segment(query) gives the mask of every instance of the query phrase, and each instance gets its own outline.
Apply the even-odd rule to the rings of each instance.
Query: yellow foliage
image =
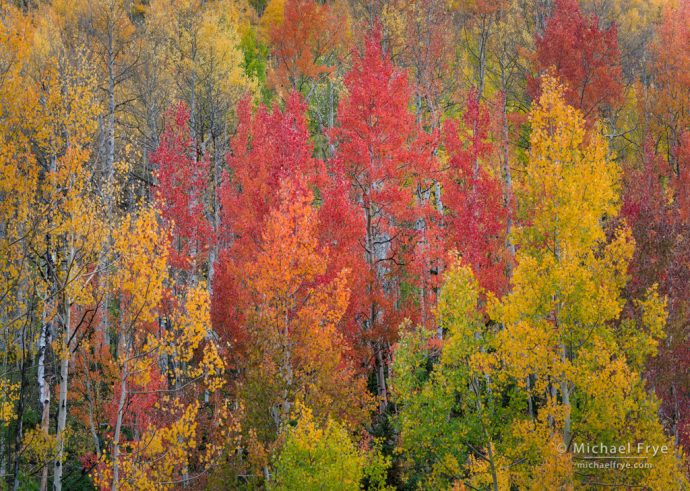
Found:
[[[208,390],[213,393],[224,385],[223,377],[225,365],[219,354],[218,347],[211,335],[210,306],[210,300],[206,284],[202,282],[188,290],[182,306],[174,311],[170,321],[170,328],[161,335],[149,335],[145,351],[167,356],[178,364],[174,378],[195,379],[202,378]],[[196,352],[203,347],[203,356],[198,364],[191,363]]]
[[[488,461],[470,455],[468,466],[470,474],[470,482],[473,487],[477,489],[489,489],[493,484],[493,477],[491,474],[491,469]],[[495,464],[497,479],[498,491],[508,491],[511,489],[510,482],[509,462],[503,457],[498,457]],[[492,455],[496,455],[496,449],[492,448]]]
[[[169,413],[178,415],[170,425],[160,428],[151,428],[137,441],[127,443],[119,461],[119,472],[124,477],[120,479],[118,489],[125,491],[145,490],[150,491],[173,489],[182,469],[187,468],[190,451],[196,447],[196,418],[199,408],[198,401],[185,407],[172,403]],[[96,486],[109,487],[112,479],[112,463],[107,455],[103,454],[98,472],[95,477]]]
[[[55,435],[50,435],[38,427],[27,430],[23,437],[22,448],[26,459],[41,463],[47,463],[55,458],[57,444]]]
[[[113,233],[113,252],[119,261],[119,266],[109,278],[114,289],[122,294],[124,322],[145,324],[153,321],[156,317],[155,309],[160,302],[163,292],[163,284],[167,277],[167,247],[164,241],[165,234],[159,225],[156,211],[151,208],[143,208],[138,215],[129,214]]]
[[[627,281],[627,267],[635,247],[629,229],[621,226],[608,243],[602,221],[618,214],[620,172],[608,155],[606,145],[598,130],[587,133],[582,115],[564,102],[563,89],[557,81],[547,77],[542,82],[542,94],[529,113],[532,126],[530,156],[525,175],[515,187],[524,222],[515,228],[513,240],[518,250],[512,292],[500,300],[492,299],[489,308],[492,318],[505,327],[495,336],[496,351],[474,357],[477,366],[488,367],[493,381],[499,388],[515,382],[532,402],[545,399],[533,420],[517,419],[511,424],[516,442],[508,448],[511,461],[528,456],[529,465],[517,465],[511,471],[513,482],[523,489],[571,489],[575,484],[569,453],[555,451],[558,445],[569,445],[572,439],[618,443],[664,438],[656,424],[655,403],[645,394],[640,375],[628,365],[641,367],[647,356],[655,351],[665,318],[664,302],[654,288],[637,305],[648,331],[634,336],[635,343],[629,343],[612,327],[619,318],[623,303],[621,292]],[[633,482],[644,480],[649,473],[626,476]],[[670,469],[671,479],[680,479],[682,475]],[[677,469],[678,462],[669,468]]]
[[[361,489],[360,483],[364,476],[368,457],[367,452],[357,448],[345,428],[330,418],[320,424],[308,407],[298,404],[296,410],[298,421],[296,426],[287,430],[285,442],[275,460],[275,478],[268,488],[274,490],[290,490],[295,489],[310,490],[329,489],[342,491]]]
[[[167,75],[172,77],[171,86],[177,86],[181,90],[174,96],[181,100],[189,100],[190,95],[195,99],[214,98],[207,103],[220,106],[226,111],[233,109],[237,101],[246,93],[254,94],[258,89],[256,81],[249,79],[242,68],[243,54],[239,46],[241,33],[246,23],[246,10],[240,2],[229,0],[217,2],[206,2],[199,0],[153,0],[147,10],[147,21],[151,32],[166,39],[166,51],[160,53],[161,60],[168,68]]]
[[[205,452],[198,452],[197,436],[211,429],[199,427],[199,402],[185,403],[186,396],[181,389],[189,382],[204,381],[202,386],[208,395],[223,388],[225,366],[210,328],[210,300],[206,283],[200,282],[187,288],[177,286],[168,271],[168,254],[167,233],[160,225],[156,209],[144,207],[136,214],[128,214],[113,234],[112,250],[117,266],[109,277],[112,293],[119,299],[120,315],[118,350],[118,376],[126,388],[155,386],[162,360],[166,360],[167,380],[174,381],[155,406],[156,418],[167,423],[163,425],[152,423],[137,438],[112,442],[119,448],[117,464],[119,489],[169,489],[186,474],[190,456],[194,454],[203,467],[210,465],[222,449],[223,435],[229,435],[238,429],[225,408],[219,409],[215,424],[223,425],[222,429],[216,429],[221,438],[205,442]],[[108,487],[114,479],[113,463],[108,455],[103,455],[97,482]],[[126,404],[117,409],[121,419],[127,408]],[[171,300],[167,292],[178,292]],[[126,397],[140,397],[135,391]],[[156,329],[156,321],[166,329]]]
[[[7,425],[13,422],[16,417],[14,406],[18,400],[19,396],[19,384],[13,384],[6,380],[0,379],[0,395],[2,396],[0,399],[0,425]]]
[[[269,0],[267,5],[261,18],[259,26],[261,34],[265,40],[268,40],[270,31],[275,27],[283,24],[285,6],[286,0]]]

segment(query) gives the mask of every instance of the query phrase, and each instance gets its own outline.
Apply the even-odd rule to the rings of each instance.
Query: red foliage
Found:
[[[449,159],[449,167],[443,175],[444,205],[448,212],[444,219],[446,226],[445,236],[448,249],[456,249],[472,268],[482,286],[496,293],[503,293],[507,285],[505,255],[506,210],[503,204],[501,184],[497,178],[489,173],[480,161],[490,156],[493,149],[488,137],[489,115],[485,107],[479,103],[476,92],[472,91],[468,98],[468,105],[462,125],[457,120],[448,120],[444,125],[443,140]]]
[[[557,0],[552,14],[547,22],[544,34],[536,38],[536,67],[539,73],[555,68],[556,75],[567,85],[566,97],[568,104],[580,109],[589,117],[595,109],[601,110],[608,106],[614,106],[620,102],[622,90],[622,77],[616,27],[613,25],[607,29],[601,29],[597,16],[585,17],[580,10],[577,0]],[[529,84],[530,93],[534,98],[538,97],[539,87],[538,79],[530,79]]]
[[[270,112],[262,105],[252,114],[250,100],[243,100],[238,106],[237,112],[239,122],[236,134],[231,141],[232,153],[227,160],[229,170],[223,177],[223,182],[219,190],[219,200],[222,206],[221,217],[221,250],[213,286],[212,317],[214,329],[226,338],[240,355],[248,339],[242,327],[245,319],[242,284],[244,265],[254,260],[261,242],[262,227],[267,213],[279,204],[279,190],[281,181],[297,178],[307,186],[320,190],[327,186],[324,162],[314,158],[305,118],[306,107],[299,94],[292,92],[287,100],[284,112],[276,106]]]
[[[668,3],[664,9],[663,19],[657,30],[656,38],[650,47],[651,57],[648,67],[654,88],[648,92],[649,103],[642,110],[646,111],[651,123],[652,131],[661,144],[666,144],[667,159],[678,175],[681,170],[678,164],[681,157],[677,153],[683,146],[682,140],[690,125],[690,62],[690,1]]]
[[[166,114],[166,127],[160,138],[159,147],[150,156],[151,162],[158,165],[158,177],[159,181],[156,197],[161,204],[162,215],[165,221],[172,226],[172,237],[170,251],[170,263],[172,267],[184,270],[188,270],[203,262],[213,241],[213,230],[205,213],[204,202],[204,191],[207,187],[209,176],[209,161],[206,156],[198,157],[196,153],[196,144],[192,138],[188,126],[190,114],[186,105],[181,101],[176,107],[168,110]]]
[[[425,216],[431,208],[424,198],[430,186],[425,180],[431,174],[433,161],[432,150],[433,138],[421,131],[408,107],[411,91],[406,74],[395,68],[388,57],[382,51],[380,30],[375,29],[366,39],[363,53],[353,52],[353,66],[344,78],[348,94],[339,102],[338,125],[329,134],[338,145],[335,167],[349,180],[351,202],[359,209],[358,214],[364,218],[359,227],[347,231],[359,242],[359,253],[366,258],[366,270],[362,271],[366,287],[360,295],[354,294],[352,301],[356,303],[356,316],[362,327],[373,338],[393,338],[405,309],[405,300],[400,294],[404,282],[414,284],[415,252],[424,229]]]
[[[627,187],[622,214],[631,225],[636,244],[635,253],[630,268],[631,281],[627,293],[628,298],[641,298],[648,287],[655,283],[659,284],[660,293],[668,297],[667,337],[659,344],[659,355],[649,360],[647,375],[661,401],[662,419],[671,432],[676,433],[686,449],[690,447],[690,345],[686,342],[690,334],[690,325],[687,315],[690,309],[690,224],[687,194],[690,185],[689,179],[690,154],[681,147],[678,154],[685,157],[680,176],[676,175],[664,160],[652,150],[652,145],[648,143],[642,169],[628,171],[626,178]]]
[[[150,366],[148,376],[148,381],[142,384],[135,383],[132,379],[129,380],[126,395],[125,409],[123,413],[123,426],[129,428],[135,436],[143,434],[152,425],[158,425],[162,423],[160,413],[155,406],[161,399],[160,394],[167,389],[164,379],[156,366]],[[113,394],[106,409],[110,429],[115,428],[121,392],[121,385],[117,379],[113,385]]]
[[[270,78],[273,86],[281,92],[286,92],[292,89],[300,89],[305,78],[315,78],[330,73],[333,68],[327,65],[334,63],[335,59],[328,59],[336,54],[339,47],[344,44],[347,29],[342,26],[347,21],[346,12],[336,4],[321,3],[313,0],[286,0],[284,8],[284,19],[277,25],[272,27],[269,34],[275,64]]]

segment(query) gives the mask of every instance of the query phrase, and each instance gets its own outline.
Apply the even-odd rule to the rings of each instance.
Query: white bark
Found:
[[[122,427],[123,418],[127,395],[127,379],[128,375],[127,366],[127,362],[125,361],[121,370],[120,385],[120,397],[118,403],[118,408],[112,446],[112,451],[113,473],[111,489],[113,491],[117,491],[119,484],[119,460],[120,450],[119,443]],[[125,350],[124,334],[122,334],[120,338],[120,347]]]
[[[39,338],[38,355],[38,372],[37,376],[39,392],[39,401],[41,405],[41,428],[47,435],[49,432],[49,423],[50,401],[51,396],[48,382],[46,379],[46,361],[47,349],[51,342],[51,325],[44,320]],[[48,476],[48,463],[46,462],[43,468],[40,487],[41,491],[47,490]]]
[[[66,424],[68,408],[67,404],[68,400],[68,387],[69,365],[71,354],[70,337],[71,339],[71,302],[65,298],[64,304],[63,333],[64,339],[63,348],[65,351],[61,354],[60,367],[60,381],[58,405],[57,428],[56,434],[57,440],[56,456],[54,466],[53,490],[58,491],[62,490],[62,482]],[[73,256],[73,252],[69,255]]]

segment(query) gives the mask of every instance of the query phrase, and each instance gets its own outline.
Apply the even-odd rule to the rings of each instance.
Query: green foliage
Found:
[[[269,52],[268,46],[260,40],[254,27],[247,27],[241,36],[239,46],[242,51],[244,58],[242,65],[248,78],[258,81],[258,83],[261,101],[268,105],[272,98],[272,91],[267,87],[266,82]]]
[[[320,424],[307,407],[299,405],[297,409],[299,413],[296,425],[286,430],[285,441],[274,461],[274,479],[268,487],[273,490],[302,490],[306,491],[327,489],[336,491],[361,490],[363,479],[368,479],[369,489],[385,489],[386,470],[390,464],[389,460],[381,456],[377,450],[365,451],[356,446],[345,427],[330,419]]]
[[[398,452],[405,458],[404,479],[411,488],[440,489],[449,487],[470,473],[470,468],[474,458],[482,458],[497,466],[488,450],[494,446],[494,436],[501,429],[502,413],[487,386],[488,378],[474,362],[474,356],[488,347],[493,335],[491,329],[485,325],[478,309],[480,288],[469,267],[462,265],[458,259],[446,274],[438,309],[438,319],[445,336],[443,340],[435,339],[435,333],[423,328],[410,329],[408,325],[403,325],[394,363],[392,385],[398,410],[396,422],[400,435]]]

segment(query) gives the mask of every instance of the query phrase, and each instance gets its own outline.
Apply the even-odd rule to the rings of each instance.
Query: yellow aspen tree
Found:
[[[14,475],[15,482],[20,471],[18,455],[23,441],[23,421],[29,382],[28,370],[36,353],[36,339],[33,292],[44,286],[37,271],[31,268],[31,255],[27,244],[38,230],[34,226],[39,170],[29,142],[26,121],[33,119],[37,104],[35,87],[26,76],[26,69],[30,59],[30,48],[34,27],[29,16],[10,6],[3,5],[0,27],[0,66],[3,76],[0,80],[0,201],[0,354],[0,387],[2,391],[0,413],[0,475]],[[14,423],[14,434],[9,430]]]
[[[46,378],[46,353],[52,352],[58,362],[57,416],[53,461],[53,488],[59,490],[62,486],[63,464],[66,457],[66,437],[68,405],[68,387],[71,359],[80,339],[75,330],[88,325],[96,302],[93,293],[93,280],[104,227],[100,215],[99,201],[92,189],[89,146],[96,128],[96,116],[99,110],[95,97],[95,81],[83,48],[66,45],[56,25],[54,12],[46,6],[41,15],[35,18],[30,60],[26,67],[27,81],[35,88],[33,95],[36,99],[33,111],[29,111],[24,123],[38,170],[39,177],[32,209],[35,215],[31,240],[24,243],[33,256],[33,264],[37,266],[44,284],[37,298],[42,317],[38,343],[38,380],[41,409],[41,429],[46,437],[49,431],[50,400],[51,389]],[[48,458],[42,464],[41,488],[46,490],[48,483]]]
[[[152,360],[142,354],[147,338],[147,328],[156,322],[156,309],[162,297],[166,275],[167,248],[163,244],[162,237],[163,233],[158,226],[155,210],[143,210],[138,217],[130,215],[125,218],[119,229],[114,232],[113,252],[120,262],[111,279],[113,290],[119,294],[120,312],[117,329],[117,362],[119,374],[118,387],[114,392],[119,396],[117,403],[111,446],[111,456],[112,468],[109,483],[113,490],[119,489],[120,481],[121,438],[125,413],[128,399],[128,390],[131,377],[144,377],[148,374]]]
[[[274,479],[268,483],[268,490],[289,490],[300,489],[306,491],[327,489],[335,491],[361,490],[364,477],[368,479],[368,489],[375,490],[390,489],[385,486],[385,473],[391,461],[382,456],[376,447],[370,449],[357,446],[344,426],[337,421],[330,418],[320,421],[308,407],[298,403],[296,407],[297,422],[295,426],[287,429],[285,442],[274,460]]]
[[[671,440],[665,436],[656,415],[656,400],[647,391],[638,370],[629,362],[637,352],[652,352],[663,333],[663,300],[651,291],[644,305],[646,322],[636,328],[641,332],[636,346],[626,345],[614,327],[623,307],[621,292],[627,281],[626,269],[635,246],[628,228],[623,224],[607,239],[605,223],[618,215],[620,170],[608,155],[607,145],[598,130],[587,132],[583,115],[565,103],[563,88],[555,78],[544,77],[541,96],[531,109],[530,153],[523,178],[517,183],[518,221],[513,238],[517,251],[512,293],[490,303],[491,318],[505,327],[496,335],[494,350],[475,361],[488,367],[496,388],[517,384],[524,398],[524,414],[513,420],[507,436],[513,444],[506,452],[510,460],[522,462],[510,468],[512,484],[524,489],[567,488],[604,481],[619,486],[635,485],[675,489],[687,482],[682,471],[682,462],[672,451],[662,454],[644,456],[654,468],[613,474],[595,470],[576,472],[578,453],[574,445],[582,443],[620,446],[639,443],[674,448]]]
[[[168,248],[164,241],[168,234],[159,224],[159,218],[155,209],[144,207],[136,214],[129,214],[115,232],[112,252],[117,265],[110,279],[113,298],[118,302],[117,374],[114,391],[113,425],[106,451],[102,454],[96,478],[99,486],[124,490],[147,489],[170,489],[187,480],[190,473],[190,457],[197,451],[199,428],[198,416],[201,408],[199,392],[213,393],[223,387],[224,365],[214,341],[208,339],[210,313],[208,292],[203,282],[189,289],[177,305],[170,312],[164,308],[171,291],[175,290],[168,272]],[[203,469],[210,464],[220,450],[219,440],[226,444],[225,437],[236,430],[236,425],[221,407],[209,431],[218,431],[218,438],[208,442],[204,451],[197,454],[198,465]],[[193,386],[200,381],[196,391],[192,390],[189,397],[181,396],[186,385]],[[174,358],[174,365],[164,362]]]

